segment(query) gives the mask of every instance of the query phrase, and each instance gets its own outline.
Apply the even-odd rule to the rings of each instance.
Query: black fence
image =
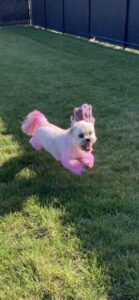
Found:
[[[28,0],[0,0],[0,26],[14,25],[21,24],[28,24],[30,23],[29,8]]]
[[[0,26],[23,24],[29,24],[30,22],[29,3],[31,3],[32,10],[31,11],[31,20],[32,24],[38,26],[70,34],[86,37],[117,44],[124,47],[130,47],[139,49],[139,0],[0,0]]]
[[[126,47],[126,46],[139,49],[139,0],[32,0],[32,24],[42,27],[62,32],[85,37],[90,38],[95,38],[99,40],[117,44]]]

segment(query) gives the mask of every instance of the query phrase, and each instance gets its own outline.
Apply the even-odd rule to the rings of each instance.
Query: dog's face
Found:
[[[93,145],[96,141],[97,140],[94,127],[94,124],[90,122],[87,122],[83,120],[73,123],[72,127],[71,128],[71,141],[72,145],[80,147],[82,150],[87,151],[92,151]]]

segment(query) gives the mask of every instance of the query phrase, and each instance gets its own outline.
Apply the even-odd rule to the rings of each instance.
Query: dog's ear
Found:
[[[75,107],[73,111],[73,115],[71,117],[71,124],[75,123],[73,122],[79,122],[77,121],[83,120],[82,110],[81,107]]]
[[[86,120],[84,121],[95,123],[95,119],[94,119],[92,111],[93,109],[91,104],[86,104],[87,103],[83,104],[83,105],[79,107],[75,107],[73,111],[73,115],[71,117],[71,123],[72,125],[75,121],[76,122],[83,120]]]

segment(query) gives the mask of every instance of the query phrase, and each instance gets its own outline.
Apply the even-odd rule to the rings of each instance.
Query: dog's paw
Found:
[[[74,171],[72,172],[78,175],[82,175],[82,174],[85,170],[85,169],[84,165],[80,163],[81,164],[78,164],[75,166],[74,167],[72,171]]]
[[[84,157],[83,156],[81,160],[83,164],[83,165],[89,168],[92,168],[94,164],[94,155],[93,157],[92,153],[87,153]]]
[[[82,162],[76,159],[68,160],[64,159],[66,160],[62,160],[61,162],[64,167],[69,170],[73,173],[77,175],[81,175],[85,170],[85,167],[82,163]]]

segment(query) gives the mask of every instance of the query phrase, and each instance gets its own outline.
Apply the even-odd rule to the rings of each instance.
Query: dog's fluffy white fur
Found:
[[[56,126],[51,123],[49,123],[45,116],[39,111],[34,111],[28,115],[22,125],[22,131],[26,134],[33,137],[30,140],[31,145],[37,150],[45,149],[48,152],[58,161],[60,161],[65,168],[76,174],[82,174],[86,167],[91,168],[94,163],[94,157],[92,153],[93,146],[96,141],[96,136],[94,127],[94,123],[88,122],[84,120],[79,121],[72,124],[70,128],[66,130]]]

